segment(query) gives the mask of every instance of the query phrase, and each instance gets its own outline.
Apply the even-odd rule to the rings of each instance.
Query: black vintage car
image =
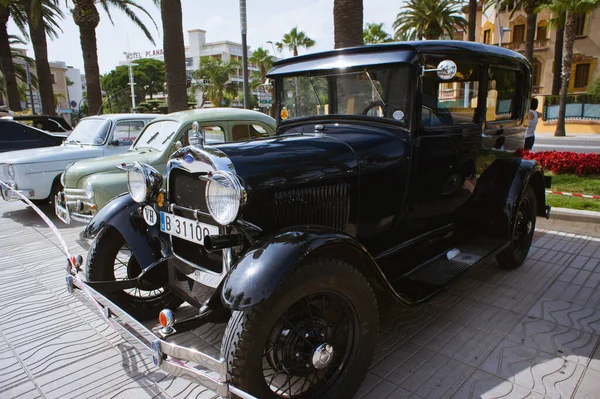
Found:
[[[59,134],[51,133],[34,128],[9,119],[0,119],[0,152],[55,146],[60,145],[67,136]]]
[[[360,385],[370,363],[378,324],[378,299],[389,295],[408,305],[425,300],[443,288],[445,283],[470,267],[494,257],[501,268],[516,268],[524,262],[532,242],[537,216],[549,216],[544,189],[549,183],[536,163],[517,156],[524,143],[524,122],[532,83],[530,65],[524,57],[507,49],[467,42],[429,41],[359,47],[302,56],[276,62],[268,76],[273,80],[279,126],[276,137],[231,144],[189,146],[174,152],[167,168],[167,191],[161,191],[162,175],[145,164],[129,164],[129,194],[117,197],[96,215],[84,232],[95,239],[85,266],[86,281],[78,277],[82,262],[70,261],[67,288],[84,293],[113,322],[121,322],[152,351],[155,363],[176,375],[182,375],[217,391],[218,395],[265,398],[350,398]],[[220,359],[176,343],[178,334],[207,323],[227,321]],[[176,320],[172,311],[185,301],[199,310],[192,319]],[[152,332],[132,320],[159,315],[160,328]]]

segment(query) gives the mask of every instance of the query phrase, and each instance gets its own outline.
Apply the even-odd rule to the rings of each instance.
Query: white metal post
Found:
[[[130,63],[129,65],[128,63],[129,71],[129,83],[131,87],[132,110],[136,108],[135,95],[134,88],[135,82],[134,84],[133,66],[138,65]]]

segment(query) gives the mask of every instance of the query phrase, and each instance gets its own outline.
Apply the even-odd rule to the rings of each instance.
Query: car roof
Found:
[[[343,68],[416,61],[421,54],[436,54],[450,58],[454,57],[493,62],[508,63],[515,63],[523,67],[530,68],[529,61],[522,55],[514,51],[502,47],[466,41],[444,40],[429,40],[425,41],[400,42],[360,46],[303,55],[276,61],[267,76],[272,77],[302,72],[339,69]]]
[[[275,119],[263,113],[246,109],[232,108],[210,108],[206,109],[197,109],[177,112],[161,116],[162,117],[156,119],[156,121],[167,120],[174,120],[182,124],[191,123],[195,121],[200,122],[222,121],[233,120],[251,120],[258,121],[271,126],[275,128],[276,124]]]
[[[162,116],[162,114],[148,114],[140,113],[136,114],[124,113],[119,114],[106,114],[90,116],[82,119],[82,120],[89,119],[97,119],[112,120],[135,119],[153,119]]]

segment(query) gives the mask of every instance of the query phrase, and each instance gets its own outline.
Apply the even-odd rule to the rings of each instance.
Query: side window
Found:
[[[523,74],[518,70],[496,67],[490,67],[489,73],[486,118],[488,122],[496,121],[517,120],[521,120],[522,106],[524,100],[520,94],[520,88],[524,83],[522,78]]]
[[[143,129],[145,124],[143,121],[121,121],[116,124],[113,135],[113,140],[118,140],[120,146],[128,146],[132,144]]]
[[[262,137],[268,137],[269,135],[265,128],[257,124],[235,124],[232,129],[232,141],[242,141],[249,140]]]
[[[197,146],[201,138],[199,133],[201,133],[204,138],[206,144],[217,144],[225,142],[225,136],[224,131],[222,127],[217,125],[211,126],[200,126],[201,132],[198,133],[194,134],[191,129],[185,135],[182,142],[183,146],[189,145],[193,145]]]
[[[477,115],[478,95],[480,76],[478,64],[462,63],[457,63],[457,73],[451,80],[443,81],[438,77],[436,72],[425,72],[422,78],[422,122],[425,127],[440,126],[446,126],[477,123],[479,119]],[[439,60],[427,62],[425,69],[436,69]]]

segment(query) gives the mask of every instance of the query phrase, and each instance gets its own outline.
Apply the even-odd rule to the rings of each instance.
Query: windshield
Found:
[[[178,123],[174,121],[159,121],[148,125],[134,145],[134,149],[149,149],[161,151],[169,145],[176,135]]]
[[[279,107],[280,116],[283,121],[295,118],[320,115],[365,115],[392,119],[406,124],[409,113],[409,97],[410,93],[409,64],[380,67],[366,67],[359,70],[348,72],[339,71],[331,74],[320,74],[286,77],[280,82]]]
[[[102,145],[106,140],[110,126],[110,121],[98,118],[91,119],[82,119],[69,136],[65,143],[73,143],[85,145]]]

